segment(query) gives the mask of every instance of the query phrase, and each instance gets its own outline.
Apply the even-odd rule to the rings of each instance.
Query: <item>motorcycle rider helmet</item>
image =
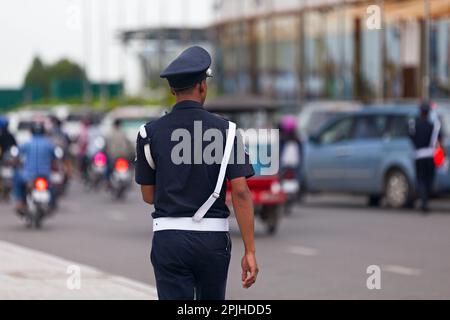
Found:
[[[281,129],[286,133],[293,133],[296,131],[297,125],[297,118],[294,116],[287,116],[283,118],[281,122]]]
[[[32,123],[31,128],[31,133],[34,135],[41,135],[45,134],[45,127],[44,123],[39,121],[36,121]]]

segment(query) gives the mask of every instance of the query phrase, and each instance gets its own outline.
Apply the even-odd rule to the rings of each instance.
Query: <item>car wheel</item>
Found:
[[[406,175],[400,170],[393,170],[387,175],[385,187],[385,199],[388,206],[394,208],[402,208],[408,206],[411,200],[412,190],[410,184]]]

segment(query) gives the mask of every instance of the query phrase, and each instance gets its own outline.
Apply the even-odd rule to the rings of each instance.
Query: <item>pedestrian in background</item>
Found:
[[[416,150],[415,159],[417,186],[418,195],[421,201],[421,210],[425,213],[429,212],[429,199],[431,195],[436,173],[436,169],[434,161],[435,152],[440,142],[440,123],[437,116],[432,123],[430,119],[431,106],[429,102],[423,102],[420,106],[419,117],[410,124],[410,137]]]

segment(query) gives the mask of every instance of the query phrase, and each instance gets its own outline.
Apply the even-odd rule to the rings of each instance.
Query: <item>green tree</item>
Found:
[[[51,65],[45,65],[39,57],[35,57],[30,68],[25,77],[24,85],[28,88],[32,88],[40,90],[45,98],[50,98],[51,83],[56,80],[61,81],[76,81],[83,82],[86,78],[85,72],[82,67],[68,59],[62,59]]]
[[[24,83],[26,87],[39,88],[46,97],[49,91],[49,87],[48,74],[45,66],[38,56],[33,59],[32,65],[26,75]]]
[[[77,64],[66,59],[62,59],[53,65],[48,66],[48,75],[50,81],[57,80],[73,80],[84,81],[85,77],[85,73],[82,67]]]

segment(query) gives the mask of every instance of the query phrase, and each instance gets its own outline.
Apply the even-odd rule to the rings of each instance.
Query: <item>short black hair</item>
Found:
[[[202,80],[202,81],[197,82],[193,85],[189,87],[180,89],[174,88],[172,86],[172,90],[174,91],[176,95],[180,95],[191,94],[196,86],[206,80]]]

